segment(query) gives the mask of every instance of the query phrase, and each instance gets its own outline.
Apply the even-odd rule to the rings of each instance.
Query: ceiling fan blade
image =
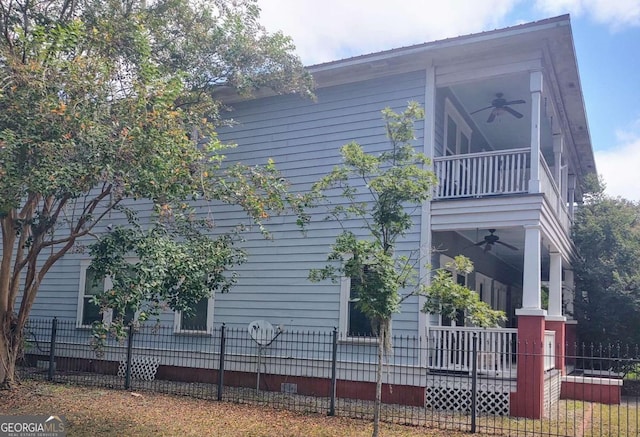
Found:
[[[494,109],[489,116],[487,120],[487,123],[489,123],[493,122],[496,117],[496,113],[495,109]]]
[[[493,108],[493,106],[491,105],[486,107],[485,107],[477,110],[470,113],[470,115],[472,115],[479,112],[483,111],[487,109]]]
[[[500,241],[496,241],[496,243],[500,244],[512,250],[520,250],[516,247],[511,245]]]
[[[484,240],[473,244],[473,246],[480,246],[486,243]]]
[[[509,105],[520,104],[527,103],[525,102],[527,101],[519,99],[521,100],[515,100],[507,102],[506,101],[504,105]]]
[[[508,112],[515,117],[519,119],[523,117],[523,114],[507,106],[504,106],[502,109]]]

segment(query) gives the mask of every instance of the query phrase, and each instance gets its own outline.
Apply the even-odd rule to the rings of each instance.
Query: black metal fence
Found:
[[[336,330],[321,332],[273,332],[273,338],[254,340],[247,330],[220,326],[206,332],[179,333],[173,327],[149,324],[129,327],[128,336],[121,343],[111,338],[102,339],[103,346],[96,350],[92,330],[77,328],[73,320],[30,320],[25,333],[25,352],[20,372],[21,377],[139,391],[147,390],[215,400],[265,405],[305,412],[372,419],[378,344],[370,339],[341,339]],[[417,337],[394,337],[392,353],[385,359],[382,420],[427,427],[505,435],[585,436],[590,435],[640,435],[640,353],[638,349],[618,346],[565,345],[566,373],[551,367],[539,378],[529,372],[539,359],[548,364],[561,349],[558,344],[554,352],[526,344],[518,344],[516,352],[507,356],[484,350],[474,337],[470,351],[458,343],[424,344]],[[536,387],[543,387],[543,410],[539,419],[513,417],[515,393],[526,398],[540,392]],[[449,368],[433,365],[437,356],[446,355]],[[513,366],[487,365],[505,359],[512,361]],[[464,360],[471,368],[456,366]],[[532,417],[529,411],[521,411],[519,415]],[[516,375],[516,368],[525,375]],[[508,367],[515,371],[500,371]]]

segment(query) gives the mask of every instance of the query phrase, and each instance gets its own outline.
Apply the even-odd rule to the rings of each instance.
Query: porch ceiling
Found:
[[[530,147],[531,95],[529,91],[529,76],[528,72],[485,79],[481,82],[467,83],[452,86],[451,90],[472,120],[488,143],[486,150],[493,148],[497,150]],[[493,122],[489,123],[487,121],[492,109],[488,109],[472,114],[470,113],[489,106],[499,92],[507,101],[525,99],[525,104],[512,105],[512,108],[524,115],[519,119],[506,113],[497,116]]]
[[[431,202],[431,229],[435,232],[456,232],[469,242],[465,247],[468,255],[483,256],[495,256],[518,270],[522,270],[524,259],[524,226],[540,226],[542,230],[541,241],[543,272],[548,272],[549,249],[559,250],[565,263],[569,265],[573,256],[573,248],[567,235],[551,224],[555,221],[547,209],[543,195],[527,195],[499,196],[486,198],[441,200]],[[495,235],[499,236],[501,242],[514,246],[518,250],[513,250],[496,243],[487,254],[480,247],[473,247],[474,243],[481,241],[489,233],[489,229],[496,229]]]
[[[490,234],[488,229],[477,228],[474,230],[464,230],[456,232],[463,238],[469,241],[469,245],[466,252],[461,254],[468,256],[491,256],[499,259],[508,265],[519,271],[523,271],[524,257],[524,228],[495,228],[495,235],[499,236],[500,241],[516,247],[516,251],[495,243],[490,251],[484,251],[482,247],[472,248],[475,243],[483,240],[484,236]],[[543,281],[548,281],[550,256],[549,246],[545,243],[545,239],[543,235],[541,249],[541,272]]]
[[[473,245],[478,242],[483,241],[484,236],[489,235],[489,230],[484,228],[477,228],[472,230],[462,230],[457,232],[463,238],[469,241],[468,253],[463,253],[463,255],[471,255],[473,250],[476,256],[492,256],[500,259],[517,270],[522,271],[524,259],[524,232],[523,228],[496,228],[495,235],[499,237],[501,241],[517,248],[515,251],[499,244],[494,244],[489,251],[484,251],[482,246],[472,249]]]

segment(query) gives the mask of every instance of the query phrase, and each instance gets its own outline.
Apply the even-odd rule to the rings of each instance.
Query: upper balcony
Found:
[[[434,194],[434,200],[490,198],[494,196],[542,194],[549,209],[568,234],[575,200],[576,180],[583,170],[575,164],[576,151],[570,142],[566,123],[562,122],[554,94],[543,89],[544,73],[540,71],[524,71],[476,80],[468,80],[447,84],[449,78],[444,74],[442,81],[436,80],[433,156],[433,167],[438,179],[438,185]]]
[[[472,153],[461,155],[453,155],[433,158],[434,170],[438,179],[438,184],[433,199],[479,198],[487,196],[513,195],[530,193],[531,159],[531,148],[522,148],[500,151]],[[572,213],[565,197],[561,192],[548,165],[542,155],[540,155],[540,192],[543,193],[565,231],[569,232]]]

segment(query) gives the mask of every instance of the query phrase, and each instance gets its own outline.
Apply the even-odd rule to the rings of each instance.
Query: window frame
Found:
[[[494,280],[494,287],[496,295],[496,309],[503,311],[507,314],[509,309],[507,306],[508,294],[508,285],[499,281]]]
[[[444,148],[443,153],[445,157],[449,151],[454,155],[458,155],[462,154],[460,149],[462,141],[462,135],[466,136],[468,149],[465,154],[471,153],[471,143],[472,129],[449,98],[445,98],[444,111],[444,117],[443,142]],[[449,136],[449,132],[448,120],[450,117],[455,124],[456,128],[455,150],[451,150],[448,148]]]
[[[354,301],[351,298],[351,278],[347,276],[342,276],[340,279],[340,304],[339,327],[339,341],[348,342],[377,343],[378,338],[372,335],[370,336],[350,336],[349,333],[349,322],[350,324],[349,315],[350,317],[349,304]]]
[[[91,262],[90,260],[80,260],[80,271],[77,306],[76,321],[76,328],[90,328],[93,326],[83,324],[85,306],[84,301],[86,297],[90,296],[86,294],[87,276],[87,272],[90,266]],[[110,323],[110,314],[106,314],[110,311],[101,312],[103,324]],[[106,288],[106,277],[103,282],[103,292]]]
[[[207,299],[206,329],[207,330],[182,329],[182,311],[174,311],[174,334],[191,335],[212,335],[214,318],[214,301],[215,303],[214,295],[213,295]]]
[[[491,306],[494,299],[494,288],[493,286],[494,282],[493,278],[481,273],[477,272],[475,274],[476,289],[475,290],[479,297],[481,301]],[[487,288],[481,291],[481,285],[483,285]]]
[[[85,294],[86,286],[87,272],[91,264],[91,260],[86,260],[80,260],[80,274],[77,305],[76,320],[76,328],[83,329],[87,329],[92,328],[92,325],[83,325],[84,302],[84,298],[89,296]],[[102,322],[106,325],[110,325],[113,320],[113,309],[111,308],[102,313]],[[110,290],[113,286],[112,279],[108,276],[106,276],[103,281],[103,292]],[[139,316],[140,311],[135,311],[132,321],[137,321]]]
[[[458,282],[458,276],[462,276],[464,279],[464,284],[459,284],[464,286],[469,287],[469,277],[470,275],[466,273],[464,274],[459,273],[456,269],[446,268],[445,266],[449,263],[453,263],[454,259],[446,255],[440,254],[439,264],[440,268],[445,270],[451,273],[456,278],[456,282]],[[465,324],[459,325],[455,319],[450,322],[457,324],[453,325],[443,325],[443,318],[442,314],[439,314],[439,326],[444,326],[465,327]]]

